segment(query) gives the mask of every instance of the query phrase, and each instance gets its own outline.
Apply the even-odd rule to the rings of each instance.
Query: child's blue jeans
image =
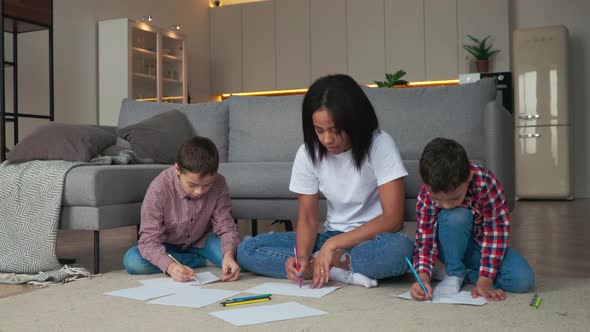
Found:
[[[182,264],[192,268],[202,267],[205,266],[207,260],[221,267],[223,259],[221,251],[221,243],[220,239],[214,232],[208,235],[203,248],[198,248],[194,247],[186,250],[181,250],[178,246],[169,244],[164,244],[166,252],[170,254]],[[137,245],[129,249],[124,256],[123,263],[126,270],[129,274],[148,274],[163,273],[160,269],[145,259],[141,254]]]
[[[439,247],[439,258],[444,262],[448,275],[452,276],[465,277],[468,283],[474,284],[478,281],[481,256],[481,246],[474,241],[472,233],[473,223],[472,213],[466,208],[443,209],[437,217],[438,233],[437,239]],[[533,288],[535,280],[534,273],[524,257],[515,250],[509,247],[506,251],[500,268],[494,281],[494,287],[510,292],[523,293]]]
[[[374,238],[347,250],[351,261],[350,266],[353,272],[360,273],[368,277],[378,279],[402,275],[407,271],[408,267],[403,257],[413,257],[413,242],[402,232],[397,233],[381,233]],[[257,274],[277,278],[286,278],[285,263],[288,258],[294,256],[293,248],[296,241],[296,235],[293,231],[258,235],[243,242],[239,245],[237,255],[239,264],[246,269]],[[313,252],[319,251],[324,243],[331,237],[342,233],[337,231],[327,231],[317,235]]]

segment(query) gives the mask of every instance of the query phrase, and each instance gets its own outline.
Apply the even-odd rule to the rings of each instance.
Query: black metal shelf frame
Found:
[[[0,68],[0,130],[2,131],[0,135],[0,161],[6,160],[7,146],[6,123],[13,123],[13,137],[15,146],[19,141],[19,118],[26,118],[47,119],[54,122],[54,77],[53,54],[53,1],[51,1],[51,20],[49,24],[46,24],[25,19],[13,17],[5,15],[4,0],[1,0],[0,11],[0,24],[3,28],[3,32],[0,35],[0,63],[4,63]],[[44,115],[19,113],[18,104],[18,34],[23,33],[32,32],[41,30],[48,30],[49,54],[49,115]],[[13,97],[13,112],[6,112],[5,85],[6,73],[4,69],[8,67],[12,69]],[[4,51],[4,33],[12,33],[12,61],[6,61]]]

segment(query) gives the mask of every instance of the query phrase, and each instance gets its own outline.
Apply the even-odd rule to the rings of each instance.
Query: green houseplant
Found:
[[[474,45],[468,45],[464,44],[462,47],[476,59],[476,67],[478,72],[487,72],[489,69],[489,58],[494,55],[500,52],[499,50],[493,50],[492,48],[493,46],[491,42],[488,45],[488,41],[491,36],[489,35],[481,40],[478,39],[470,35],[466,35],[473,41]]]
[[[375,81],[375,84],[380,88],[384,88],[386,87],[391,88],[397,85],[407,85],[409,81],[402,80],[401,78],[408,73],[404,70],[398,70],[398,71],[392,74],[388,73],[385,74],[386,80],[387,81]]]

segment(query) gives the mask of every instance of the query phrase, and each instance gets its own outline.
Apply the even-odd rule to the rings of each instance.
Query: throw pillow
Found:
[[[177,110],[171,110],[154,116],[143,121],[118,130],[118,136],[126,140],[130,143],[132,150],[136,152],[139,157],[152,159],[155,163],[170,164],[175,163],[178,151],[183,143],[194,136],[193,131],[185,115]]]
[[[86,162],[97,156],[106,148],[116,142],[116,135],[98,127],[87,125],[77,125],[51,122],[49,124],[39,127],[17,144],[8,155],[7,159],[12,162],[24,162],[34,160],[55,160],[78,161]]]

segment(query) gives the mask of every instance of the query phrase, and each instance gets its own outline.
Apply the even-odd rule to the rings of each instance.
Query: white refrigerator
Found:
[[[571,124],[569,115],[567,62],[568,50],[568,30],[563,26],[546,27],[515,30],[513,36],[513,65],[515,92],[515,155],[516,199],[573,199],[572,180],[572,169]]]

